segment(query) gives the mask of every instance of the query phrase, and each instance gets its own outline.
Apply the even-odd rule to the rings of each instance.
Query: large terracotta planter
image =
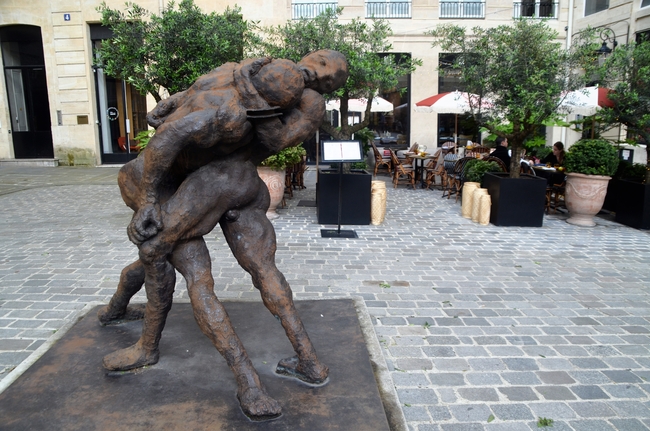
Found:
[[[263,180],[269,190],[270,198],[270,206],[266,213],[267,219],[272,220],[278,218],[279,214],[275,210],[280,203],[284,195],[285,183],[285,171],[277,170],[266,167],[257,167],[259,177]]]
[[[587,175],[575,173],[568,173],[567,177],[565,197],[565,201],[570,217],[567,222],[574,225],[591,227],[597,225],[592,218],[602,209],[607,191],[607,187],[611,177],[607,176],[593,175]]]

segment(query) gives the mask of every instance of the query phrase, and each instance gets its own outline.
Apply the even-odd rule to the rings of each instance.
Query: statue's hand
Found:
[[[147,204],[135,213],[127,229],[127,233],[129,238],[134,244],[139,245],[156,235],[163,227],[160,207],[156,204]]]

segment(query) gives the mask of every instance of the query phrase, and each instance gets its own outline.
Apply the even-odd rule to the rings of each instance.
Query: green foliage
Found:
[[[484,175],[488,172],[502,172],[501,168],[496,162],[490,161],[486,161],[478,159],[468,161],[466,165],[466,173],[465,177],[466,181],[475,182],[481,183]]]
[[[370,144],[375,138],[374,132],[366,127],[362,129],[355,132],[353,137],[358,140],[362,143],[364,155],[370,150]]]
[[[540,126],[557,122],[561,114],[560,105],[564,92],[584,86],[590,75],[583,70],[591,70],[597,46],[592,42],[593,33],[589,31],[580,34],[574,42],[571,51],[567,51],[558,39],[558,34],[544,21],[521,19],[511,24],[489,28],[475,27],[471,29],[449,24],[440,25],[427,34],[434,37],[434,46],[440,46],[443,52],[457,54],[449,71],[458,75],[463,90],[478,96],[478,100],[470,101],[470,113],[476,122],[495,135],[507,138],[513,154],[510,172],[511,177],[518,177],[520,172],[519,155],[527,140],[536,146],[535,135]],[[489,110],[482,109],[484,98],[492,102]]]
[[[306,150],[300,144],[297,146],[285,148],[275,155],[270,156],[260,163],[261,166],[266,166],[276,170],[283,170],[292,165],[299,163],[306,154]]]
[[[529,155],[533,155],[541,160],[542,159],[549,155],[552,151],[552,147],[550,147],[543,145],[545,146],[540,146],[532,148]]]
[[[351,169],[355,169],[366,170],[368,169],[368,166],[366,162],[353,162],[355,163],[351,163]]]
[[[223,14],[212,13],[204,14],[192,0],[180,0],[177,9],[174,1],[170,1],[160,16],[153,14],[134,3],[126,2],[126,12],[110,9],[104,1],[97,9],[102,15],[101,23],[113,31],[115,37],[103,41],[96,60],[96,66],[104,69],[107,75],[127,81],[143,94],[149,93],[159,102],[161,86],[171,94],[185,90],[200,76],[228,61],[241,61],[245,48],[257,38],[251,32],[255,25],[243,20],[239,7],[227,8]]]
[[[332,49],[343,53],[347,59],[350,74],[345,86],[330,96],[339,98],[341,102],[341,117],[347,119],[349,99],[360,98],[368,99],[367,110],[363,121],[351,126],[344,121],[340,129],[325,123],[321,127],[336,139],[348,139],[369,124],[370,116],[371,100],[379,90],[397,89],[399,78],[412,72],[422,61],[415,59],[399,61],[394,55],[386,54],[392,50],[392,46],[387,39],[393,34],[389,24],[386,20],[372,19],[354,19],[348,23],[340,22],[338,18],[343,8],[327,10],[313,19],[292,20],[281,26],[264,28],[265,37],[260,46],[262,54],[280,58],[288,58],[296,62],[310,52],[321,49]]]
[[[619,162],[618,154],[615,148],[610,142],[600,139],[584,139],[571,146],[565,157],[565,168],[568,173],[579,173],[589,175],[599,175],[610,176],[614,174],[618,168]]]
[[[138,133],[134,138],[137,143],[138,150],[141,151],[147,146],[150,140],[153,136],[155,134],[155,130],[153,129],[149,129],[147,130],[143,130]]]
[[[614,176],[623,179],[635,182],[643,183],[646,182],[647,166],[643,164],[639,163],[632,164],[628,162],[621,160],[621,163],[619,164],[619,168]]]
[[[537,427],[541,428],[542,427],[553,427],[553,424],[554,420],[549,418],[542,417],[538,417],[537,426]]]
[[[650,42],[645,41],[640,43],[631,43],[627,45],[618,46],[607,58],[603,67],[600,84],[615,91],[608,93],[608,97],[615,105],[611,107],[603,107],[596,115],[594,125],[598,134],[621,125],[626,127],[631,138],[630,143],[635,144],[639,143],[644,144],[650,143]],[[650,152],[648,152],[648,166],[650,166]]]

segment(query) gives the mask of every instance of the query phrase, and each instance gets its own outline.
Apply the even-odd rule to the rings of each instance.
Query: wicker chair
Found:
[[[393,175],[393,180],[394,188],[397,188],[398,184],[410,184],[415,190],[415,171],[412,165],[402,164],[399,160],[396,154],[392,149],[390,152],[394,170]]]
[[[470,157],[480,155],[480,157],[483,157],[490,154],[491,148],[484,146],[474,146],[471,150],[467,150],[465,154],[466,156]]]
[[[441,156],[442,149],[440,148],[433,154],[432,158],[429,162],[425,168],[425,181],[427,190],[432,185],[437,186],[436,181],[437,183],[436,177],[440,177],[440,185],[441,189],[444,189],[446,178],[446,171],[444,167],[444,162]]]
[[[464,180],[467,161],[474,160],[476,159],[473,157],[464,157],[456,161],[451,171],[447,168],[447,186],[443,197],[447,196],[448,200],[452,194],[455,194],[456,196],[455,200],[457,201],[461,191]]]
[[[550,212],[552,206],[553,209],[553,213],[557,213],[557,209],[564,201],[565,192],[566,184],[566,180],[559,184],[548,185],[546,191],[546,204],[545,208],[548,215]]]
[[[501,168],[503,172],[508,172],[509,169],[502,160],[496,157],[493,157],[488,155],[488,156],[483,157],[483,159],[481,160],[488,161],[492,161],[498,164]]]
[[[371,144],[375,158],[374,176],[376,176],[379,168],[383,166],[386,170],[389,175],[391,175],[393,170],[391,156],[384,156],[377,148],[373,141]]]

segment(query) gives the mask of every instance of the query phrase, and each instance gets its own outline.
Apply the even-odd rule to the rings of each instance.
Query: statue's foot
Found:
[[[125,371],[157,363],[159,359],[159,352],[157,349],[153,351],[148,351],[141,347],[139,343],[127,348],[119,350],[107,355],[103,359],[103,365],[107,370],[114,371]]]
[[[297,378],[309,384],[318,385],[325,383],[329,372],[329,368],[317,360],[313,361],[300,361],[297,356],[282,359],[278,364],[275,371],[279,374]]]
[[[240,392],[238,392],[237,397],[244,413],[251,419],[257,421],[269,420],[277,417],[281,415],[281,407],[278,402],[269,396],[262,388],[254,387],[250,387]]]
[[[123,322],[143,319],[145,310],[145,304],[136,304],[127,306],[126,310],[118,310],[110,309],[108,305],[101,308],[98,312],[98,319],[103,326],[118,324]]]

